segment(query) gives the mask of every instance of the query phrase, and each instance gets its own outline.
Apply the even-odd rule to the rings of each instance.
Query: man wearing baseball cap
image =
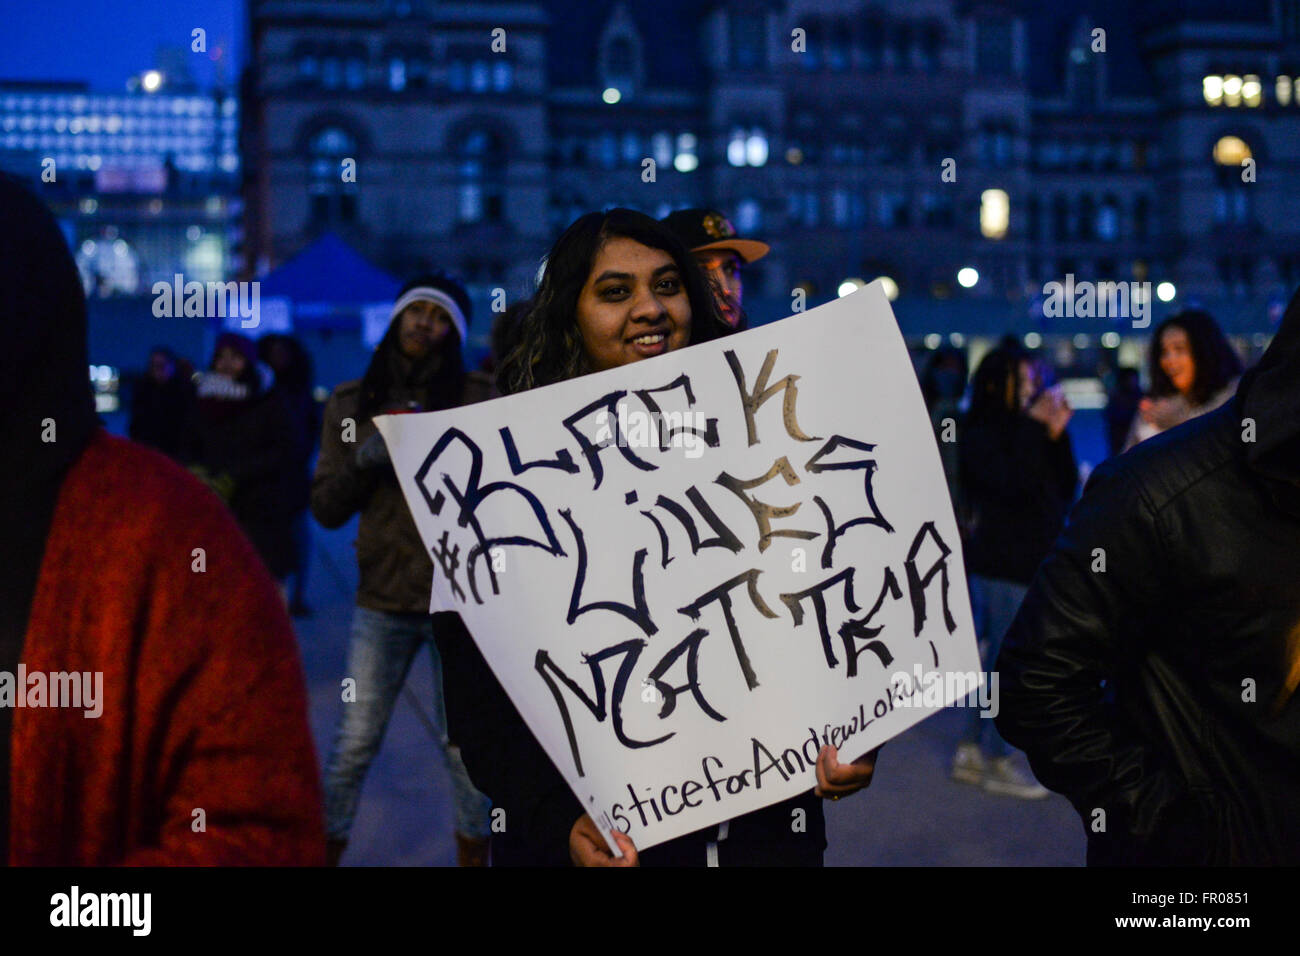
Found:
[[[741,265],[757,261],[770,251],[770,245],[759,241],[740,237],[731,222],[719,211],[705,208],[691,208],[673,212],[662,220],[689,248],[714,287],[719,308],[728,324],[737,330],[745,327]]]

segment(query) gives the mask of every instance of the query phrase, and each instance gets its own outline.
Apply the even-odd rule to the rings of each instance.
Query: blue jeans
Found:
[[[1004,638],[1012,623],[1027,592],[1027,586],[1009,581],[984,577],[972,574],[968,577],[974,622],[985,679],[989,681],[989,672],[995,663]],[[982,717],[979,707],[968,707],[963,742],[977,743],[988,757],[997,758],[1009,754],[1010,748],[997,732],[993,718]]]
[[[354,613],[346,676],[355,679],[355,701],[345,701],[334,745],[324,773],[326,832],[329,839],[346,840],[354,819],[365,775],[381,744],[391,714],[414,657],[424,645],[431,651],[434,689],[431,718],[439,734],[442,750],[453,784],[457,832],[472,839],[488,837],[491,801],[474,787],[458,751],[447,739],[441,660],[434,640],[431,614],[381,612],[357,606]]]

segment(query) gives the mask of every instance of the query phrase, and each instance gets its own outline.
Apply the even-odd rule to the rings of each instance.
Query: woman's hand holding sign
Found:
[[[638,854],[631,838],[617,829],[612,831],[612,835],[622,852],[622,857],[615,857],[609,851],[603,837],[590,816],[584,814],[572,827],[569,838],[570,856],[575,866],[586,867],[632,867],[639,866]]]
[[[817,786],[814,791],[817,796],[834,800],[870,786],[874,771],[875,761],[881,748],[876,748],[851,763],[841,764],[838,760],[836,747],[824,745],[819,752],[816,767]]]

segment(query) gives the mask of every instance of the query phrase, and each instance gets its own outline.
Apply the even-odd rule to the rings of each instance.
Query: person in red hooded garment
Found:
[[[87,375],[86,306],[78,272],[57,224],[39,199],[11,178],[0,176],[0,317],[10,337],[0,361],[0,440],[5,452],[0,475],[0,544],[6,573],[0,576],[0,858],[12,865],[321,864],[324,844],[317,761],[307,723],[304,680],[291,626],[269,573],[225,506],[197,480],[160,453],[106,433],[96,417]]]

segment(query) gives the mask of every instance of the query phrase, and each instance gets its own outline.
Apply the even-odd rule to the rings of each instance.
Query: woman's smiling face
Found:
[[[577,308],[577,323],[586,353],[594,371],[605,370],[684,347],[689,343],[692,317],[689,300],[677,265],[667,252],[648,247],[630,238],[614,237],[605,242],[595,257],[592,269],[580,293]]]

